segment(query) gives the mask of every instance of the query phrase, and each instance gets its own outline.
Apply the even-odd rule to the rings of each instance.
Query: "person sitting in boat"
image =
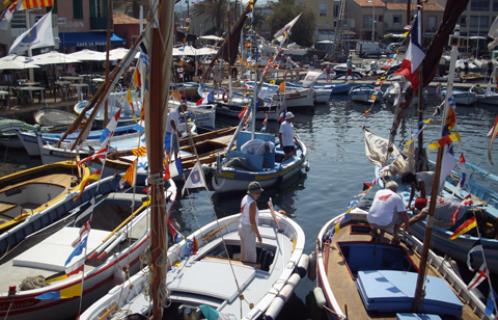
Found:
[[[180,113],[187,111],[187,107],[185,104],[181,104],[176,108],[175,108],[169,112],[166,125],[165,144],[165,149],[167,153],[169,158],[171,159],[171,153],[173,152],[176,160],[178,158],[179,146],[179,142],[178,140],[181,134],[178,128],[180,120]]]
[[[380,237],[382,237],[385,231],[393,234],[395,242],[397,239],[397,232],[402,225],[408,225],[408,216],[401,196],[397,194],[398,184],[393,181],[386,182],[385,189],[377,190],[367,216],[367,220],[371,226],[375,238],[380,230]]]
[[[444,228],[448,228],[454,225],[454,221],[457,221],[468,209],[460,202],[447,198],[442,197],[438,197],[436,204],[434,215],[433,214],[434,219],[433,221],[435,226]],[[419,213],[409,219],[409,226],[417,222],[424,220],[427,216],[429,212],[429,204],[427,204]]]
[[[294,142],[295,139],[294,134],[294,129],[293,124],[294,114],[291,112],[287,112],[285,115],[285,120],[281,123],[279,131],[279,140],[283,150],[285,154],[284,159],[285,160],[289,158],[294,155],[296,150]]]
[[[241,147],[241,152],[245,154],[252,155],[259,155],[264,156],[265,154],[269,154],[273,153],[275,148],[275,144],[274,143],[270,141],[266,141],[259,139],[251,139],[243,144]],[[269,164],[265,163],[263,163],[263,167],[265,168],[269,167]]]
[[[434,176],[434,171],[421,171],[416,173],[408,172],[402,175],[401,180],[402,184],[407,184],[411,186],[411,191],[407,207],[411,207],[412,200],[414,199],[416,191],[420,191],[419,197],[415,199],[414,207],[419,210],[422,210],[427,204],[427,198],[431,196]]]
[[[241,202],[241,215],[238,230],[241,241],[241,249],[240,260],[245,263],[256,264],[257,260],[256,237],[261,244],[262,240],[258,227],[259,212],[256,203],[264,190],[258,181],[254,181],[249,184],[247,192]]]

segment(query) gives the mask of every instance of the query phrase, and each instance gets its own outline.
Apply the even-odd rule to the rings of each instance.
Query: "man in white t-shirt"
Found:
[[[381,237],[385,230],[393,234],[396,241],[397,237],[397,232],[401,224],[407,225],[408,219],[403,201],[400,195],[396,193],[398,186],[396,182],[392,181],[386,183],[385,189],[380,190],[376,193],[372,204],[367,215],[367,219],[376,235],[377,233],[377,229],[380,229]]]
[[[179,106],[169,111],[166,125],[165,144],[165,149],[169,157],[171,157],[171,152],[173,152],[175,156],[175,159],[177,159],[179,150],[179,144],[178,140],[181,135],[180,130],[179,132],[180,114],[181,112],[185,112],[187,109],[186,105],[182,104]]]
[[[294,133],[294,129],[293,124],[294,114],[291,112],[287,112],[285,115],[285,120],[281,124],[279,131],[279,138],[281,146],[285,154],[284,159],[287,159],[295,154]]]

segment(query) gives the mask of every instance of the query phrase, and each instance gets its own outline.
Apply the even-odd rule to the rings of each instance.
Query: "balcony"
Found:
[[[107,17],[90,17],[90,26],[91,30],[106,30],[107,28]]]

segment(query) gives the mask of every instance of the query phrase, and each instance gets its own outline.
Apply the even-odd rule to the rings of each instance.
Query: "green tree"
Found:
[[[302,13],[301,17],[293,28],[291,33],[290,40],[302,46],[311,46],[313,43],[313,39],[315,27],[315,18],[312,12],[307,8],[305,6],[297,5],[294,0],[281,0],[271,4],[273,14],[268,17],[268,23],[269,23],[272,35],[284,26],[300,13]]]
[[[228,0],[204,0],[194,4],[193,8],[193,12],[194,16],[200,17],[204,18],[204,24],[213,21],[214,23],[214,29],[219,35],[226,31],[224,27],[226,22],[227,9],[228,5]]]

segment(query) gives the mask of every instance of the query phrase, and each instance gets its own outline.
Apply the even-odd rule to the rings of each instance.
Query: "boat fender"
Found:
[[[263,317],[264,320],[272,320],[276,319],[281,310],[285,304],[285,300],[282,296],[279,296],[275,297],[270,305],[266,311]]]
[[[290,277],[286,284],[288,284],[292,286],[292,287],[296,287],[299,282],[300,282],[301,278],[299,274],[297,273],[293,273]]]
[[[315,289],[314,287],[313,293],[317,306],[322,309],[325,305],[326,307],[326,299],[322,289],[320,287],[316,287]]]
[[[313,281],[316,279],[316,254],[314,250],[309,256],[308,276],[309,279]]]
[[[304,278],[306,275],[309,263],[309,257],[307,254],[303,254],[300,259],[296,267],[295,272],[297,272],[301,278]]]

